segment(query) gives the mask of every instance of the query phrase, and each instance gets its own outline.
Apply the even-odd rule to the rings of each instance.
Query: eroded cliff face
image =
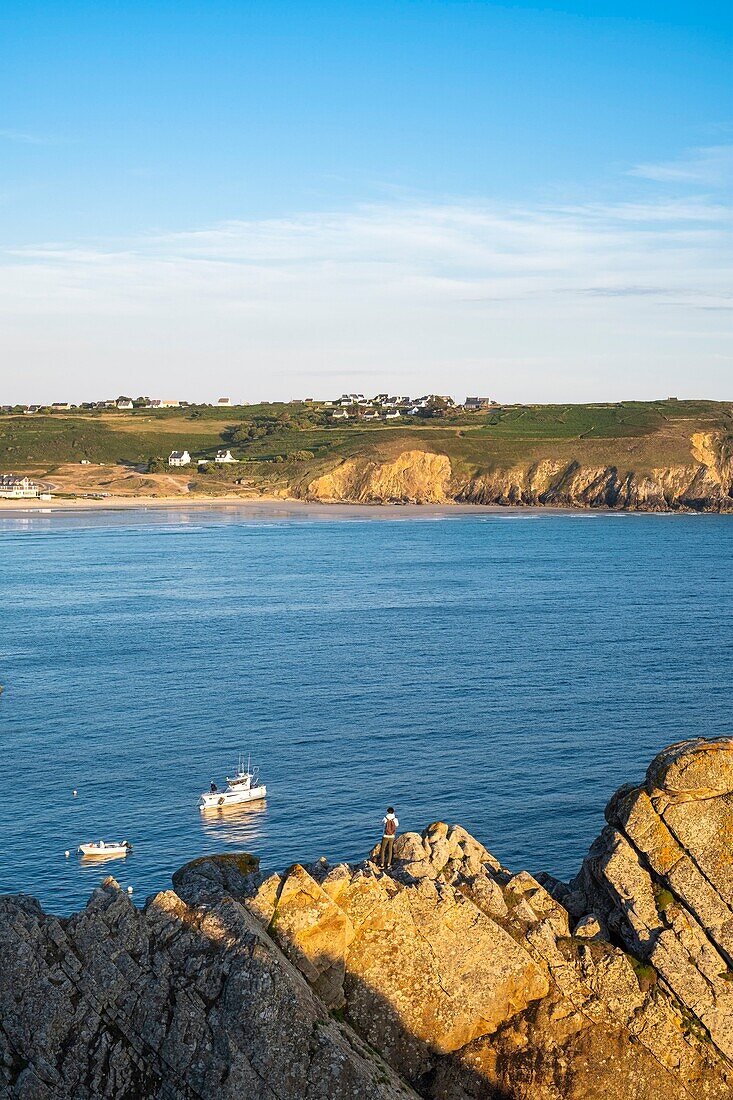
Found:
[[[350,458],[296,490],[297,494],[317,501],[363,503],[443,503],[449,501],[477,504],[552,506],[623,509],[646,511],[692,510],[697,511],[733,511],[733,464],[720,433],[694,433],[690,440],[690,462],[645,471],[623,470],[613,465],[588,465],[549,458],[505,468],[467,474],[454,471],[447,455],[412,449],[402,452],[395,460],[383,462],[370,458]]]
[[[246,857],[204,857],[176,872],[174,886],[137,909],[111,878],[93,895],[86,909],[65,921],[45,915],[31,898],[0,898],[0,1095],[17,1100],[82,1100],[93,1097],[156,1098],[392,1098],[412,1096],[449,1100],[731,1100],[733,1085],[733,740],[679,742],[652,761],[643,784],[621,788],[607,806],[608,826],[594,844],[577,878],[567,885],[547,875],[513,874],[463,828],[438,822],[398,838],[390,874],[376,866],[376,851],[360,865],[329,865],[325,859],[265,877]]]
[[[722,480],[717,471],[703,464],[682,465],[655,469],[643,474],[632,471],[623,472],[614,466],[585,467],[573,462],[565,464],[547,460],[531,465],[477,475],[456,486],[454,499],[461,502],[490,504],[577,507],[659,512],[675,510],[708,511],[733,511],[733,499],[729,495],[730,484]]]
[[[410,450],[402,453],[392,462],[377,462],[371,459],[348,459],[328,473],[310,482],[306,490],[307,499],[329,502],[376,503],[393,502],[416,503],[443,503],[449,499],[448,490],[451,474],[451,465],[447,456],[419,450]]]

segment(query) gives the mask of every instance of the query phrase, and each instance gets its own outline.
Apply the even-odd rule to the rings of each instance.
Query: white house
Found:
[[[388,420],[400,418],[401,414],[399,410],[396,410],[385,413],[385,420]]]
[[[341,411],[337,411],[333,413],[331,419],[334,420],[349,420],[349,413],[344,409]]]
[[[119,410],[133,410],[133,403],[131,399],[127,398],[119,398],[116,402],[116,408]]]
[[[491,398],[485,397],[477,397],[466,397],[464,408],[467,410],[474,411],[493,406],[495,403]]]
[[[236,462],[236,460],[231,454],[230,450],[218,450],[214,461],[219,464],[230,463]]]
[[[41,486],[27,477],[22,477],[10,474],[0,475],[0,497],[16,499],[21,498],[38,498],[41,494]]]
[[[168,460],[168,465],[172,467],[183,467],[189,465],[191,462],[191,456],[187,450],[181,451],[172,451]]]
[[[149,408],[169,408],[180,407],[180,401],[173,399],[169,400],[165,399],[154,399],[150,401]]]
[[[231,407],[232,403],[230,397],[220,397],[217,401],[217,406],[226,407]]]

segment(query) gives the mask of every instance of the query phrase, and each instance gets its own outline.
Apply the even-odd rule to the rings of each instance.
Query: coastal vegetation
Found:
[[[30,415],[11,413],[0,415],[0,469],[18,469],[24,465],[47,466],[86,459],[96,463],[147,463],[152,455],[166,456],[171,449],[187,447],[199,457],[214,457],[216,449],[226,443],[241,461],[272,461],[279,457],[295,461],[324,456],[351,457],[368,448],[387,451],[397,437],[434,446],[438,441],[457,457],[515,460],[533,451],[535,443],[573,442],[580,459],[594,440],[648,440],[649,458],[670,459],[669,440],[676,426],[691,430],[732,429],[733,405],[721,401],[666,401],[573,405],[513,405],[475,413],[460,409],[430,421],[403,416],[397,423],[331,423],[326,411],[301,402],[262,404],[224,409],[206,406],[155,410],[111,411],[75,411]]]
[[[69,466],[112,467],[141,475],[166,475],[166,482],[181,481],[181,490],[205,496],[246,492],[309,497],[315,484],[317,498],[372,499],[363,477],[382,466],[402,462],[405,455],[444,456],[448,464],[444,488],[405,493],[406,499],[459,499],[490,503],[494,495],[502,504],[519,495],[521,503],[547,491],[545,484],[526,493],[510,487],[496,488],[506,472],[523,469],[526,476],[549,465],[555,472],[612,471],[618,483],[607,503],[626,477],[658,479],[659,472],[715,466],[727,496],[726,467],[733,449],[733,407],[725,402],[668,399],[659,401],[592,404],[507,405],[474,412],[459,407],[426,410],[426,416],[404,415],[392,421],[334,420],[333,411],[311,402],[269,403],[231,407],[190,406],[166,409],[86,410],[24,414],[13,411],[0,415],[0,471],[30,474],[73,490]],[[167,456],[175,450],[191,452],[191,466],[170,472]],[[340,490],[322,480],[348,468],[354,476],[340,479]],[[218,466],[214,460],[220,448],[230,449],[234,463]],[[162,492],[153,480],[146,488],[151,495]],[[86,484],[94,488],[93,470],[87,471]]]

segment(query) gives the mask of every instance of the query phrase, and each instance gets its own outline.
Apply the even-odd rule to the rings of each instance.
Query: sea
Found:
[[[733,516],[413,507],[346,508],[264,503],[238,506],[0,512],[0,891],[35,895],[49,912],[64,915],[83,905],[106,873],[132,889],[135,903],[170,885],[174,869],[204,853],[252,851],[268,870],[317,859],[361,861],[379,839],[385,808],[395,806],[402,830],[420,830],[435,820],[461,823],[509,867],[571,878],[604,823],[604,806],[619,784],[641,781],[648,761],[664,746],[680,739],[731,734]],[[199,793],[231,774],[241,754],[250,754],[269,790],[265,802],[236,811],[201,813]],[[101,865],[78,857],[80,842],[128,839],[134,846],[127,858]]]

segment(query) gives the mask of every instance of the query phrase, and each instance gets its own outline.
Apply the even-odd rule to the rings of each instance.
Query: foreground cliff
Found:
[[[31,898],[0,898],[0,1095],[25,1100],[97,1097],[385,1098],[415,1096],[448,1100],[585,1100],[589,1098],[722,1100],[733,1096],[733,740],[682,742],[656,757],[640,786],[622,788],[607,806],[607,824],[573,883],[508,871],[464,829],[439,823],[397,839],[395,869],[386,875],[370,859],[357,866],[319,862],[265,877],[249,857],[210,857],[189,864],[174,875],[174,889],[157,895],[138,911],[111,878],[94,893],[86,909],[65,921],[45,915]]]

